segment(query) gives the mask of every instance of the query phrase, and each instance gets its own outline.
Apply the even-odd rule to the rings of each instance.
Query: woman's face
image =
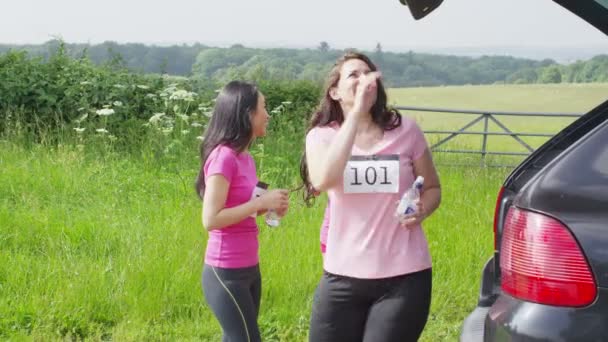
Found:
[[[330,89],[330,96],[341,104],[343,110],[348,111],[353,105],[358,84],[360,77],[371,72],[370,67],[363,61],[359,59],[350,59],[343,63],[340,69],[340,77],[336,86]]]
[[[251,113],[251,118],[252,132],[253,138],[262,137],[266,135],[266,131],[269,120],[269,115],[266,109],[265,97],[260,91],[258,94],[257,108]]]

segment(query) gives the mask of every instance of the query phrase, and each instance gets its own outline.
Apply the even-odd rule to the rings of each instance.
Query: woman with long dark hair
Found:
[[[254,85],[244,82],[234,81],[227,84],[219,94],[201,146],[201,167],[196,184],[197,192],[203,201],[202,222],[209,235],[205,256],[202,280],[205,299],[217,318],[223,330],[223,341],[240,342],[260,341],[260,332],[257,324],[261,295],[261,280],[258,250],[258,229],[254,216],[273,209],[280,215],[284,215],[288,206],[288,190],[270,190],[259,196],[253,195],[258,182],[254,160],[248,150],[254,139],[265,135],[269,117],[265,105],[265,98]]]
[[[301,172],[308,201],[317,191],[328,192],[330,218],[324,262],[324,270],[313,304],[309,338],[311,342],[339,341],[343,342],[416,341],[423,330],[429,313],[432,280],[430,255],[421,222],[439,206],[441,195],[439,180],[424,135],[416,123],[387,107],[387,97],[376,67],[364,54],[348,53],[339,59],[329,75],[326,89],[318,110],[313,116],[306,138],[305,154],[301,163]],[[419,175],[425,178],[422,193],[413,213],[396,216],[397,202]]]

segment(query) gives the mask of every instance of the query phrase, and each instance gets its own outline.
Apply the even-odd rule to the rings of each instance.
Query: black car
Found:
[[[508,177],[498,193],[494,221],[494,254],[484,266],[478,305],[463,323],[460,339],[464,342],[487,341],[608,341],[608,100],[583,116],[561,131],[524,160]],[[553,0],[607,34],[608,34],[608,0]],[[423,17],[440,4],[442,0],[402,0],[411,10],[416,19]]]

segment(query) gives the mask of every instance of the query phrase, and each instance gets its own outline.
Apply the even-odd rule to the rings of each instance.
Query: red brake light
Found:
[[[497,240],[498,224],[501,205],[503,197],[504,189],[504,187],[501,187],[498,194],[495,206],[494,219],[493,225],[494,235],[494,250],[496,251],[498,246],[497,245]]]
[[[550,217],[536,213],[512,207],[508,212],[503,228],[500,261],[502,290],[514,297],[533,302],[550,305],[577,307],[589,305],[595,300],[597,293],[596,285],[589,266],[577,242],[566,227],[560,222]]]

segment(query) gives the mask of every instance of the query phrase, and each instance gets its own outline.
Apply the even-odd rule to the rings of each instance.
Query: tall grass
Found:
[[[4,140],[0,145],[0,252],[3,261],[0,266],[0,337],[10,339],[21,337],[46,340],[68,338],[131,340],[157,339],[218,341],[220,328],[203,301],[200,283],[201,268],[206,238],[200,223],[200,203],[191,187],[198,168],[196,153],[185,153],[178,159],[161,159],[154,161],[135,155],[111,153],[95,155],[85,153],[73,145],[23,147]],[[479,270],[491,250],[491,206],[504,172],[496,170],[446,168],[440,169],[444,190],[444,205],[425,225],[434,261],[433,309],[424,339],[432,341],[455,337],[464,315],[474,304]],[[266,341],[300,341],[306,337],[312,294],[322,270],[318,240],[324,200],[318,201],[312,209],[305,208],[294,193],[289,215],[283,219],[280,229],[269,229],[260,221],[261,261],[264,283],[260,324]],[[258,161],[260,172],[268,174],[270,183],[284,183],[282,174],[271,171],[272,157]],[[264,143],[267,155],[281,155],[273,150],[283,148],[269,141]]]
[[[199,167],[197,141],[191,136],[160,141],[164,135],[131,133],[137,141],[134,148],[113,145],[106,137],[94,135],[83,141],[71,128],[62,133],[50,131],[48,140],[29,134],[17,118],[0,136],[0,308],[0,339],[13,340],[190,340],[219,341],[221,332],[217,322],[204,303],[200,282],[206,236],[200,221],[201,204],[193,190],[193,182]],[[433,257],[433,295],[431,313],[422,341],[456,340],[463,320],[476,304],[482,266],[491,255],[493,246],[492,224],[495,196],[509,169],[446,166],[441,155],[437,155],[444,199],[439,210],[423,224]],[[319,232],[325,201],[323,197],[311,208],[305,208],[297,193],[293,192],[290,211],[277,230],[260,223],[261,265],[263,276],[263,293],[260,324],[264,341],[302,341],[306,339],[313,291],[322,272],[319,248]],[[305,117],[279,115],[272,120],[271,136],[257,142],[253,149],[260,177],[274,186],[294,187],[297,183],[297,167],[302,146]]]

